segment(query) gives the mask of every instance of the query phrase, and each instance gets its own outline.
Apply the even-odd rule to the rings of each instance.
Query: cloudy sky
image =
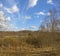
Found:
[[[59,0],[0,0],[0,30],[16,30],[14,31],[21,30],[38,30],[40,25],[43,21],[46,16],[49,15],[49,10],[53,8],[53,7],[57,7]]]

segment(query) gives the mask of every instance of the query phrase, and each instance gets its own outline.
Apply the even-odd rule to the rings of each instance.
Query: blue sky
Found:
[[[3,16],[0,16],[4,18],[0,18],[0,20],[3,22],[1,23],[0,24],[0,25],[3,31],[4,30],[16,30],[14,31],[21,30],[38,30],[40,25],[41,25],[41,24],[46,16],[49,16],[49,10],[53,8],[53,7],[57,7],[57,4],[59,0],[0,0],[0,14]],[[4,19],[5,21],[1,20]]]

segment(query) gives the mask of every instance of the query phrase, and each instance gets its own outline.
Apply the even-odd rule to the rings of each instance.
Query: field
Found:
[[[49,32],[45,32],[33,31],[35,32],[31,31],[21,31],[19,32],[0,32],[0,56],[60,56],[60,33],[58,32],[59,33],[55,32],[51,32],[53,33]]]

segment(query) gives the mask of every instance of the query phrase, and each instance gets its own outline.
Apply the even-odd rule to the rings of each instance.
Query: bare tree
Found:
[[[60,30],[60,18],[58,17],[58,13],[54,7],[53,9],[49,11],[49,15],[47,16],[46,17],[44,20],[43,24],[42,22],[43,26],[43,27],[41,26],[42,29],[44,27],[45,29],[44,30],[46,31],[55,32]]]

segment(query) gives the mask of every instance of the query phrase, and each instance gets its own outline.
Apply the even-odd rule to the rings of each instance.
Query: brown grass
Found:
[[[0,56],[60,56],[60,33],[56,33],[46,32],[40,32],[36,31],[38,32],[25,32],[27,33],[23,32],[25,33],[21,32],[20,33],[18,32],[13,32],[11,35],[11,32],[7,32],[9,33],[5,32],[1,33],[0,31]]]

